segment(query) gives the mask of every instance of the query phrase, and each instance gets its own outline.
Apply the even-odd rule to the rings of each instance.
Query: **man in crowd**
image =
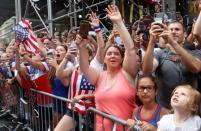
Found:
[[[150,38],[147,50],[146,51],[143,64],[143,72],[146,73],[150,73],[154,71],[157,79],[158,88],[158,92],[157,99],[161,105],[165,107],[170,108],[170,101],[171,93],[177,85],[182,84],[189,84],[196,88],[197,88],[197,73],[199,73],[201,69],[200,68],[201,51],[199,50],[191,50],[191,51],[183,48],[184,43],[185,45],[185,41],[186,33],[184,27],[181,23],[177,22],[172,22],[167,26],[162,24],[160,25],[154,23],[151,25],[150,34]],[[158,40],[160,36],[161,37],[165,40],[166,44],[166,48],[162,50],[157,52],[153,52],[155,44]]]

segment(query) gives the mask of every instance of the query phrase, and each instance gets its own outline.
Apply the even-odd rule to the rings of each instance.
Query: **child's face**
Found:
[[[186,88],[178,87],[180,88],[177,88],[173,94],[173,96],[171,98],[171,106],[174,108],[187,109],[188,107],[188,106],[190,99],[189,90]]]
[[[150,78],[146,77],[145,78],[141,78],[139,81],[137,91],[137,95],[142,102],[143,104],[153,102],[151,101],[155,101],[156,91],[154,85],[155,87],[154,83]]]

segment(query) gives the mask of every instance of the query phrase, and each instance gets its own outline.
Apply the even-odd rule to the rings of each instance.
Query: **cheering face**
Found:
[[[58,61],[62,61],[65,56],[66,52],[67,53],[66,49],[62,46],[57,46],[56,49],[56,60]]]
[[[146,103],[152,103],[150,102],[155,101],[156,93],[155,85],[153,81],[149,78],[147,77],[143,77],[145,78],[141,78],[138,83],[137,91],[137,95],[144,105]]]
[[[109,47],[107,51],[106,50],[105,58],[104,62],[105,62],[108,68],[112,67],[110,68],[116,68],[121,67],[122,61],[123,59],[119,50],[115,47]]]

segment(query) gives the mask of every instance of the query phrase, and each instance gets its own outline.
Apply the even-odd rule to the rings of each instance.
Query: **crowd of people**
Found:
[[[85,38],[82,37],[79,28],[73,28],[68,31],[66,30],[61,33],[55,32],[52,39],[47,32],[41,32],[37,40],[39,44],[39,53],[33,55],[25,51],[23,45],[13,41],[6,47],[0,48],[1,52],[0,58],[1,62],[0,69],[1,88],[16,81],[26,90],[32,88],[72,100],[73,105],[52,100],[50,97],[43,97],[37,96],[37,107],[43,108],[39,111],[39,115],[43,115],[43,112],[53,110],[54,114],[53,119],[56,117],[61,120],[54,123],[54,131],[69,131],[76,127],[78,112],[73,108],[79,100],[86,99],[94,100],[94,107],[101,111],[118,117],[127,121],[128,127],[138,124],[143,131],[153,131],[157,130],[162,131],[177,131],[175,130],[187,131],[192,130],[197,131],[201,131],[201,120],[200,116],[201,98],[200,92],[201,88],[201,52],[200,48],[201,42],[201,11],[191,31],[188,35],[182,22],[175,21],[162,23],[156,22],[146,24],[144,20],[139,20],[134,23],[131,32],[126,27],[119,11],[115,5],[109,5],[106,9],[108,18],[112,21],[113,25],[109,38],[104,38],[99,19],[98,14],[92,12],[90,16],[89,21],[92,29],[94,29],[95,35],[89,35]],[[96,115],[95,120],[95,129],[99,131],[103,130],[112,131],[112,122],[108,119],[103,119],[100,115]],[[118,131],[123,130],[123,125],[117,124],[115,128]],[[67,112],[62,115],[61,110]],[[56,107],[61,107],[57,111]]]

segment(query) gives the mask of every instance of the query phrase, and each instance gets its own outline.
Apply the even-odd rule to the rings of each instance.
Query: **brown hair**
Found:
[[[154,89],[157,90],[158,88],[157,84],[156,83],[156,78],[150,73],[148,74],[144,74],[139,76],[137,82],[137,88],[138,90],[139,82],[140,80],[144,78],[149,78],[152,82],[153,80],[154,85]]]
[[[199,92],[194,88],[193,89],[191,85],[180,85],[178,86],[174,89],[172,94],[179,88],[185,88],[189,90],[189,93],[188,91],[190,98],[190,100],[188,104],[189,108],[191,111],[191,113],[192,115],[199,114],[200,104],[201,100],[201,96]]]
[[[116,48],[117,50],[118,48],[118,52],[119,51],[122,58],[124,57],[124,53],[121,47],[116,44],[110,44],[112,45],[108,45],[105,49],[105,51],[104,56],[105,56],[108,49],[112,47]]]
[[[136,86],[138,91],[139,81],[144,78],[149,78],[152,82],[153,80],[154,86],[154,88],[157,93],[157,91],[158,87],[156,82],[156,78],[150,73],[148,74],[143,74],[139,76],[137,81],[137,85]],[[136,96],[135,101],[139,107],[140,106],[143,105],[143,104],[137,95]],[[155,102],[157,102],[156,97],[155,98]]]
[[[56,73],[56,69],[53,67],[51,67],[51,68],[48,75],[48,79],[50,86],[53,86],[54,82],[55,75]],[[57,45],[63,47],[65,50],[67,54],[68,48],[67,46],[62,44],[63,45]],[[59,65],[58,61],[57,62]]]
[[[167,25],[169,26],[171,24],[177,23],[181,25],[183,28],[183,32],[186,32],[186,28],[183,23],[182,23],[178,21],[171,21],[173,22],[169,22]]]

